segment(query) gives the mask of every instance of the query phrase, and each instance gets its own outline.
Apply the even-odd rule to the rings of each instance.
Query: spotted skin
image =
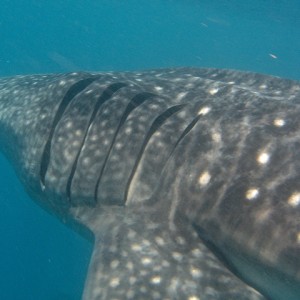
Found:
[[[1,148],[11,162],[29,194],[43,207],[55,214],[64,222],[94,240],[94,249],[82,299],[175,299],[198,300],[221,299],[300,299],[300,151],[300,86],[298,82],[252,73],[227,70],[182,68],[134,72],[78,73],[24,76],[0,79],[0,104]]]

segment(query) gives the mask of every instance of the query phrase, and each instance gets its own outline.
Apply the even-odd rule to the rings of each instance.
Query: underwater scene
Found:
[[[231,69],[259,73],[300,81],[300,2],[295,0],[218,1],[214,0],[125,0],[102,0],[28,1],[2,0],[0,14],[0,78],[21,75],[63,73],[86,71],[89,75],[78,75],[85,88],[98,78],[96,72],[108,72],[139,71],[129,76],[128,83],[143,82],[143,70],[181,67]],[[56,300],[81,300],[93,250],[93,243],[70,228],[55,216],[37,205],[26,192],[9,161],[1,153],[0,160],[0,204],[0,232],[1,236],[0,259],[0,299],[15,300]],[[300,239],[300,193],[295,192],[288,199],[293,211],[293,229],[298,230],[298,248],[293,249],[292,263],[299,267]],[[287,287],[279,282],[286,280],[279,275],[276,279],[280,297],[266,289],[265,298],[255,295],[244,299],[273,299],[296,300],[300,287],[293,286],[297,292],[282,298],[282,291]],[[155,133],[159,134],[159,127],[184,106],[179,100],[159,119],[155,119],[147,143]],[[196,116],[191,117],[174,143],[174,150],[198,121],[199,117],[210,113],[210,107],[204,106]],[[227,253],[220,253],[202,233],[203,227],[193,223],[193,227],[205,241],[205,245],[221,260],[230,265],[236,263],[225,260]],[[273,122],[275,128],[285,127],[285,119],[276,115],[276,105],[265,112],[266,118],[274,116]],[[281,86],[285,97],[294,97],[300,85],[289,81]],[[124,296],[118,299],[165,299],[158,293],[144,293],[142,297],[124,292]],[[198,179],[200,186],[206,186],[211,181],[211,174],[203,170]],[[215,299],[187,292],[181,299],[194,300]],[[260,196],[258,190],[247,186],[246,197],[250,201]],[[264,165],[271,159],[267,150],[257,157],[257,164]],[[160,275],[153,275],[150,279],[154,285],[162,283]],[[119,287],[118,279],[110,278],[111,289]],[[85,295],[85,299],[114,299],[109,296],[95,297]],[[218,74],[204,73],[203,78],[213,80]],[[236,80],[243,79],[244,73],[229,74]],[[116,87],[107,80],[114,92],[124,87]],[[124,121],[120,121],[114,139],[118,134]],[[139,103],[153,96],[143,94],[144,99],[138,99]],[[259,145],[261,139],[259,135],[252,140]],[[145,266],[150,262],[148,257],[141,260]],[[215,87],[210,90],[211,96],[219,91]],[[161,246],[165,242],[157,237],[156,242]],[[294,270],[299,284],[300,271]],[[295,130],[297,121],[287,129]],[[199,269],[193,269],[192,275],[197,276]],[[296,119],[298,113],[287,110]],[[76,87],[75,95],[81,92],[81,87]],[[61,94],[53,92],[54,101]],[[113,72],[123,80],[125,75]],[[172,79],[166,89],[172,90]],[[128,188],[126,195],[135,194]],[[193,214],[191,207],[185,214]],[[111,265],[117,265],[118,261],[112,260]],[[161,77],[159,71],[152,76]],[[242,121],[237,130],[245,125]],[[269,96],[277,99],[276,93]],[[279,157],[278,161],[289,162]],[[62,82],[67,82],[69,78],[63,78]],[[268,269],[259,272],[273,272]],[[287,183],[284,188],[291,190]],[[7,137],[2,133],[1,140]],[[286,131],[286,137],[292,131]],[[138,164],[132,168],[138,170]],[[132,245],[138,249],[138,243]],[[300,190],[300,183],[295,184]],[[133,201],[140,201],[132,196]],[[18,116],[12,115],[12,120]],[[145,141],[143,152],[147,145]],[[183,84],[178,80],[177,85]]]

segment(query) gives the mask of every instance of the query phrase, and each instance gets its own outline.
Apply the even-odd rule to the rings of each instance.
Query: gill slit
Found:
[[[94,77],[90,77],[79,81],[72,85],[68,90],[64,96],[58,108],[54,118],[52,124],[48,138],[45,144],[41,158],[41,162],[39,175],[41,187],[43,191],[45,188],[45,179],[48,168],[49,167],[51,151],[51,145],[55,130],[57,126],[68,106],[76,96],[84,90],[96,80],[100,78],[100,76],[96,76]]]
[[[112,97],[117,91],[126,86],[128,85],[124,83],[114,83],[112,84],[111,84],[103,91],[101,95],[96,102],[94,108],[87,125],[85,133],[80,146],[79,148],[70,172],[67,183],[66,188],[66,195],[68,200],[71,201],[71,188],[73,179],[77,166],[79,157],[83,147],[86,141],[87,136],[93,123],[97,113],[105,102],[112,98]]]

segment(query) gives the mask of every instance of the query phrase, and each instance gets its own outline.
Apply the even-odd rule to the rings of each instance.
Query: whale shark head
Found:
[[[133,72],[80,73],[18,76],[0,79],[0,103],[1,149],[11,162],[25,188],[35,201],[69,225],[79,230],[86,229],[94,237],[94,250],[84,291],[84,299],[282,299],[300,299],[300,86],[298,82],[252,73],[228,70],[180,68]]]

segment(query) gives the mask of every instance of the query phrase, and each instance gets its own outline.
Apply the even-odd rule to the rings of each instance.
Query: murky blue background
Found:
[[[296,79],[300,79],[300,2],[296,0],[227,1],[201,0],[150,0],[91,0],[37,1],[1,0],[0,13],[0,76],[35,73],[62,72],[74,70],[128,70],[163,67],[186,66],[201,66],[244,69]],[[53,217],[42,210],[27,197],[16,178],[12,169],[4,158],[0,157],[0,299],[42,299],[46,300],[63,299],[80,299],[92,247],[88,242],[61,224]]]

